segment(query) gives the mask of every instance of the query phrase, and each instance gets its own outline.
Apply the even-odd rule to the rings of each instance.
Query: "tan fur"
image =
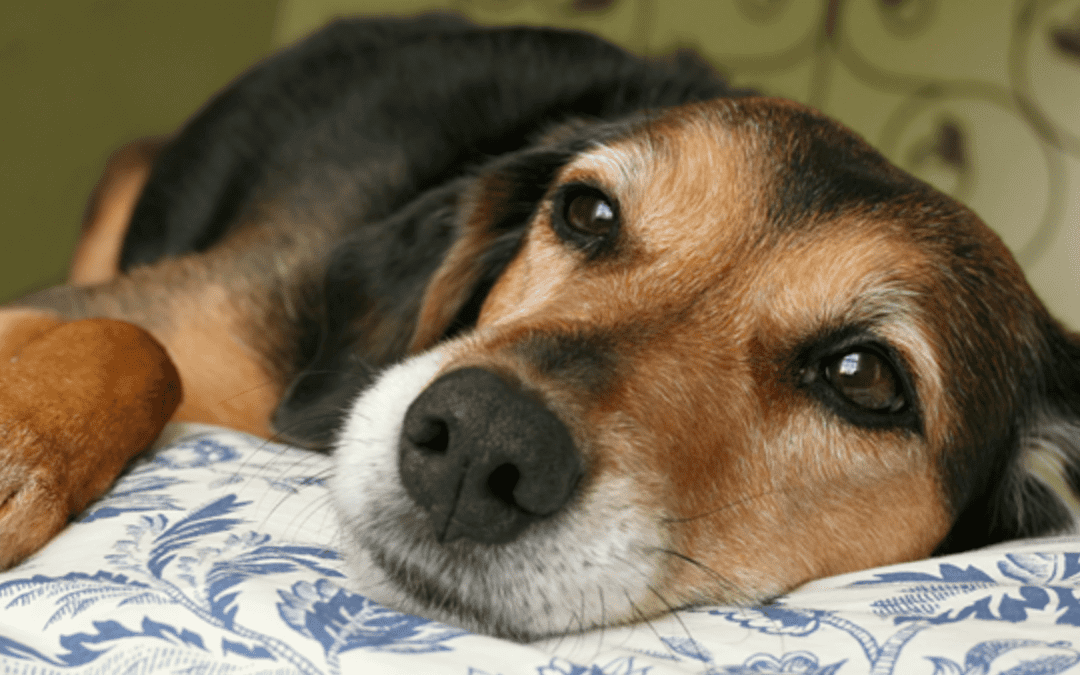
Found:
[[[229,250],[222,250],[208,260],[180,259],[165,261],[151,268],[134,270],[131,274],[88,289],[83,300],[84,315],[114,317],[145,327],[164,347],[184,381],[184,397],[174,416],[174,421],[189,421],[228,426],[266,437],[272,435],[269,420],[283,389],[279,379],[267,364],[265,354],[274,345],[275,333],[260,331],[261,325],[251,315],[254,291],[246,286],[250,280],[240,275],[230,282],[220,281],[214,262],[229,255]]]
[[[731,601],[774,595],[813,578],[927,556],[949,529],[950,516],[939,481],[934,444],[948,433],[939,417],[949,412],[933,345],[918,326],[927,319],[902,291],[925,272],[924,254],[884,226],[850,222],[824,223],[809,236],[778,234],[765,229],[763,160],[756,136],[733,136],[715,109],[691,107],[653,121],[630,140],[588,151],[562,171],[557,183],[577,181],[599,186],[619,201],[624,249],[610,261],[588,261],[557,238],[542,207],[522,246],[485,301],[475,334],[450,348],[441,372],[479,365],[521,382],[567,422],[590,467],[587,481],[593,485],[630,476],[636,503],[652,515],[670,553],[653,581],[656,597],[634,598],[640,610],[649,615],[703,599]],[[823,327],[883,316],[889,317],[881,329],[926,378],[928,442],[912,433],[866,431],[844,426],[772,370],[796,343]],[[536,336],[576,333],[609,335],[618,366],[612,382],[597,393],[534,370],[522,346]],[[780,380],[775,390],[757,387]]]
[[[163,136],[137,140],[116,151],[110,158],[89,200],[78,245],[73,255],[68,280],[71,284],[88,285],[113,279],[119,272],[117,265],[124,236],[138,197],[149,176],[154,162],[168,139]]]
[[[541,635],[562,629],[532,615],[530,588],[548,604],[568,585],[586,594],[623,591],[618,613],[581,620],[581,627],[645,618],[696,602],[759,602],[815,578],[928,556],[948,534],[956,514],[946,476],[970,458],[955,456],[963,401],[955,360],[980,351],[956,349],[984,309],[949,306],[960,283],[945,267],[956,263],[899,217],[849,195],[844,209],[811,208],[812,196],[784,192],[786,180],[803,186],[791,149],[808,138],[783,138],[805,108],[763,98],[692,104],[628,124],[625,132],[581,152],[558,172],[548,198],[564,184],[582,183],[613,198],[621,221],[610,248],[594,255],[561,234],[551,198],[541,200],[519,246],[484,299],[476,326],[442,342],[486,273],[481,261],[503,234],[492,227],[513,180],[492,169],[459,195],[457,237],[425,288],[418,314],[365,317],[348,329],[364,336],[349,357],[391,356],[412,332],[408,352],[437,349],[413,383],[468,367],[483,367],[534,397],[568,429],[584,474],[566,505],[536,521],[496,554],[482,545],[473,559],[494,561],[488,570],[462,570],[448,594],[483,582],[467,574],[493,574],[496,593],[518,593],[507,606],[517,624],[480,626],[514,635]],[[270,437],[275,406],[296,374],[299,326],[312,318],[303,305],[344,225],[319,224],[319,205],[266,198],[209,250],[116,275],[119,241],[148,165],[120,154],[99,188],[71,279],[80,285],[37,300],[44,310],[0,312],[0,362],[7,392],[0,396],[0,419],[18,420],[0,433],[0,505],[1,567],[29,553],[110,483],[167,419],[215,423]],[[841,328],[881,341],[912,378],[914,423],[870,422],[805,384],[825,367],[800,355]],[[401,416],[385,415],[386,437],[379,461],[393,468],[373,487],[398,511],[361,514],[374,531],[390,532],[380,553],[423,550],[424,561],[398,560],[445,582],[436,541],[422,530],[424,514],[396,482]],[[1002,245],[986,229],[984,248],[958,241],[1014,293],[996,315],[1009,329],[989,342],[1002,351],[1038,343],[1036,302]],[[570,539],[562,577],[547,579],[523,558]],[[147,420],[147,426],[126,427],[119,416],[78,425],[100,406],[105,387],[125,389],[115,410]],[[143,375],[103,376],[127,348]],[[91,316],[115,317],[143,327],[81,321],[60,321]],[[591,587],[577,589],[577,572],[601,569],[610,556]],[[362,189],[341,176],[340,194],[362,201]],[[65,367],[75,374],[61,389],[47,375]],[[941,211],[965,225],[976,217],[958,207]],[[608,569],[641,575],[630,581],[604,577]],[[111,423],[121,424],[122,441],[102,436]],[[617,513],[621,531],[598,532]],[[466,606],[483,607],[489,598],[461,598]],[[1007,396],[991,396],[991,405],[1009,406]],[[60,349],[55,363],[43,360],[49,349]],[[852,140],[830,127],[838,145]]]
[[[0,567],[9,567],[42,546],[65,525],[69,517],[78,513],[107,489],[125,465],[153,441],[180,400],[180,378],[161,346],[146,332],[130,324],[108,320],[86,320],[60,324],[27,343],[11,361],[0,364],[0,418],[5,422],[0,428],[0,560]]]
[[[54,313],[36,309],[22,308],[6,308],[0,311],[0,364],[6,363],[13,359],[25,346],[62,322],[61,318]]]
[[[183,377],[186,394],[172,421],[190,421],[224,425],[267,438],[272,435],[269,420],[281,393],[280,388],[260,364],[260,360],[242,337],[243,333],[237,325],[235,309],[231,308],[225,290],[218,287],[207,287],[199,299],[189,298],[174,309],[178,315],[190,317],[187,321],[173,323],[159,333],[160,338]]]

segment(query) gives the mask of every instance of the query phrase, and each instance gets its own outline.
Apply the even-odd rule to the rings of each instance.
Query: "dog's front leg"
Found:
[[[75,515],[108,489],[127,463],[154,440],[181,400],[180,376],[164,349],[148,332],[129,323],[108,319],[65,321],[48,312],[31,309],[13,308],[0,310],[0,568],[9,568],[43,546]]]

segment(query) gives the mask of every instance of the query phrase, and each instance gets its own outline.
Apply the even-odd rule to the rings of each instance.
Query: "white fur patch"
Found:
[[[1080,533],[1080,499],[1073,491],[1066,478],[1069,467],[1080,464],[1080,427],[1070,421],[1044,418],[1035,425],[1034,433],[1030,433],[1022,449],[1018,466],[1022,471],[1038,480],[1050,490],[1070,514],[1073,524],[1067,531],[1074,534]],[[1020,518],[1022,523],[1025,515],[1021,511]]]
[[[610,476],[587,486],[553,517],[532,523],[515,541],[497,546],[464,540],[441,544],[435,540],[424,511],[411,500],[398,478],[398,449],[403,417],[412,401],[438,374],[446,358],[442,350],[433,350],[388,369],[353,405],[336,444],[336,472],[330,488],[340,517],[351,576],[358,591],[390,606],[485,632],[525,639],[638,620],[641,608],[657,603],[651,591],[666,560],[662,529],[638,502],[637,488],[629,476]]]
[[[395,365],[380,375],[379,379],[359,396],[354,403],[338,436],[334,453],[336,467],[330,482],[330,491],[341,522],[346,551],[353,574],[349,577],[355,589],[385,604],[398,605],[404,601],[380,575],[380,570],[369,559],[363,547],[359,530],[370,517],[372,505],[382,501],[398,498],[397,448],[403,419],[409,405],[436,375],[444,359],[443,352],[432,350]]]

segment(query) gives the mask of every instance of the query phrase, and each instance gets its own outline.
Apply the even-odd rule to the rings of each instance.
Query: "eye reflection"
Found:
[[[855,405],[872,411],[887,412],[899,411],[905,403],[897,376],[893,368],[886,359],[871,351],[858,350],[846,354],[825,366],[825,377],[842,396]]]
[[[576,195],[567,205],[565,218],[568,225],[583,233],[591,235],[601,235],[609,231],[615,220],[615,213],[612,206],[598,195],[589,193]]]

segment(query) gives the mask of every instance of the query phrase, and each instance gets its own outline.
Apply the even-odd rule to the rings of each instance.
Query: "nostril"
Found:
[[[433,417],[427,417],[409,431],[408,436],[414,446],[432,453],[444,454],[448,450],[450,439],[449,426],[444,419]]]
[[[502,464],[492,471],[487,480],[487,486],[491,494],[500,501],[511,506],[517,506],[513,493],[521,477],[520,470],[512,464]]]
[[[484,544],[505,544],[516,538],[529,524],[554,515],[571,499],[583,473],[582,463],[568,429],[537,397],[497,374],[478,368],[465,368],[439,377],[418,395],[404,415],[399,445],[398,468],[402,485],[415,504],[427,513],[435,539],[441,543],[465,537]]]

